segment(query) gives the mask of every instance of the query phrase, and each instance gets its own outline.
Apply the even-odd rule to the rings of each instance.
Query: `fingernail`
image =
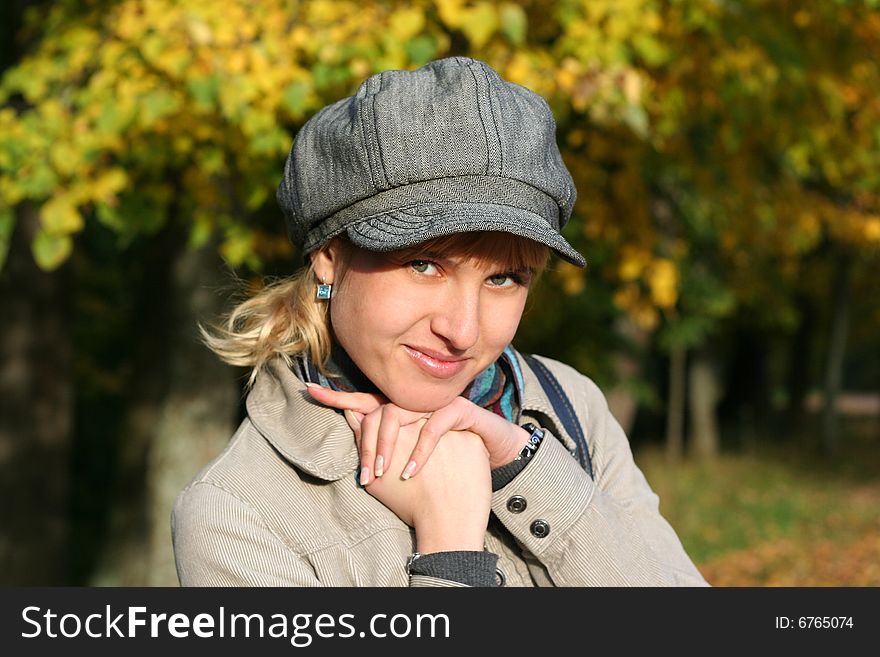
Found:
[[[377,455],[375,462],[375,475],[377,478],[382,476],[384,473],[384,460],[382,455]]]
[[[408,480],[412,475],[415,470],[417,465],[415,461],[410,461],[405,468],[401,476],[403,480]]]
[[[360,482],[361,486],[366,486],[369,482],[370,471],[368,467],[361,467]]]
[[[319,385],[311,382],[305,382],[305,386],[308,388],[320,388],[323,387]]]

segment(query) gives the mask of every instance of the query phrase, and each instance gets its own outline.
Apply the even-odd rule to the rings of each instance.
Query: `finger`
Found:
[[[446,431],[455,430],[470,431],[479,436],[489,456],[493,468],[510,462],[524,445],[526,432],[503,417],[477,405],[463,397],[458,397],[445,407],[438,410],[433,415],[438,428],[447,426]]]
[[[417,441],[402,475],[402,479],[407,479],[416,474],[425,464],[443,435],[449,431],[470,429],[472,422],[468,413],[468,407],[455,401],[432,413],[420,431]]]
[[[360,457],[360,466],[361,470],[360,481],[362,486],[368,485],[373,479],[372,475],[375,471],[375,467],[376,447],[379,425],[381,421],[381,410],[377,410],[365,415],[361,421],[361,434],[359,447]]]
[[[353,393],[333,390],[313,383],[306,383],[307,390],[314,399],[324,405],[340,409],[350,409],[366,414],[386,403],[385,397],[375,393]]]
[[[392,404],[388,404],[382,407],[382,415],[377,434],[376,456],[374,473],[376,477],[381,477],[384,473],[385,464],[390,464],[401,426],[400,420],[402,409]]]
[[[421,428],[416,444],[411,453],[407,464],[401,476],[405,480],[418,473],[427,461],[434,450],[441,437],[449,430],[441,422],[436,421],[430,425],[430,418],[427,423]]]
[[[363,414],[349,409],[344,409],[343,414],[350,427],[351,427],[355,437],[356,443],[359,447],[361,431],[361,423],[364,416]]]

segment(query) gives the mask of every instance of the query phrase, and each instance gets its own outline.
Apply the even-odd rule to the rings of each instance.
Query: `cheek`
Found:
[[[486,314],[487,321],[485,328],[485,333],[488,342],[504,347],[511,342],[518,328],[526,304],[526,293],[521,296],[504,300],[503,303],[493,304]]]
[[[372,351],[385,352],[392,341],[410,327],[413,320],[415,306],[411,300],[394,291],[393,286],[383,285],[347,285],[343,284],[340,288],[331,310],[331,320],[335,333],[347,351]],[[354,358],[358,357],[356,353],[349,353]]]

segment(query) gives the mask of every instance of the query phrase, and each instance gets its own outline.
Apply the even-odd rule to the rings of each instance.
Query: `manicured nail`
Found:
[[[413,474],[417,466],[416,461],[410,461],[405,468],[401,476],[403,480],[408,480]]]
[[[370,471],[368,467],[362,467],[360,475],[360,482],[361,486],[366,486],[369,482],[370,475]]]
[[[305,382],[306,387],[309,388],[320,388],[323,387],[319,385],[311,382]]]
[[[384,460],[382,455],[377,455],[375,462],[375,475],[377,478],[382,476],[384,473]]]

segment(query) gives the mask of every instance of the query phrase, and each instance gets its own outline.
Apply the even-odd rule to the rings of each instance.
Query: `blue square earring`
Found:
[[[332,288],[332,284],[324,284],[322,283],[317,285],[317,293],[316,298],[320,300],[328,300],[331,298]]]

